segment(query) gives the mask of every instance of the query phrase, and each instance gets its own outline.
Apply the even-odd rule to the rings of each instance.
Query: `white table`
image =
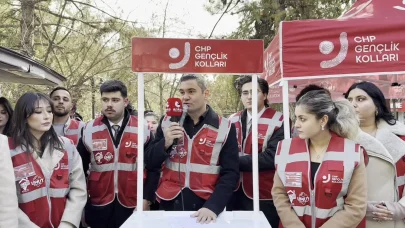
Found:
[[[196,218],[190,218],[190,215],[194,212],[188,211],[178,211],[174,212],[164,211],[144,211],[140,213],[135,212],[121,227],[122,228],[185,228],[194,228],[198,227],[205,228],[272,228],[262,212],[256,214],[252,211],[246,211],[224,212],[218,217],[216,223],[204,224],[203,225],[196,223]]]

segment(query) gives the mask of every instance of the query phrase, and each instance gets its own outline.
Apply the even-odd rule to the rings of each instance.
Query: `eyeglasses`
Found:
[[[253,95],[252,92],[252,90],[248,91],[242,91],[242,94],[240,95],[247,97],[245,96],[249,96],[250,95],[248,94]],[[258,94],[263,92],[259,90],[257,91],[258,95],[260,95]]]

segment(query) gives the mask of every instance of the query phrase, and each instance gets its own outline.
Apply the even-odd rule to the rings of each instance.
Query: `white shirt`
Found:
[[[248,110],[247,113],[247,118],[246,120],[247,126],[251,124],[251,120],[252,116],[250,112]],[[266,108],[267,107],[263,107],[261,111],[259,112],[258,113],[258,117],[259,119],[264,112]]]
[[[117,125],[121,128],[118,129],[121,129],[123,121],[123,117],[117,124],[115,124],[109,120],[109,124],[110,124],[113,135],[118,134],[118,132],[115,132],[114,128],[112,128],[112,126]]]

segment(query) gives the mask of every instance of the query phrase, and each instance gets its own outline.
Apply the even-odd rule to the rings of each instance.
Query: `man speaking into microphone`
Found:
[[[167,108],[167,113],[162,119],[158,127],[155,138],[151,146],[145,153],[146,165],[152,168],[158,168],[163,166],[161,182],[156,192],[157,196],[160,200],[160,206],[162,210],[171,211],[197,211],[190,216],[196,217],[198,223],[208,223],[215,221],[217,217],[224,209],[236,188],[239,178],[239,159],[235,126],[229,120],[218,115],[207,103],[209,91],[203,78],[198,75],[183,75],[180,80],[179,91],[183,100],[170,99]],[[184,119],[183,127],[177,122],[183,118],[179,118],[183,115]],[[187,113],[181,113],[184,111],[182,104],[188,107]]]

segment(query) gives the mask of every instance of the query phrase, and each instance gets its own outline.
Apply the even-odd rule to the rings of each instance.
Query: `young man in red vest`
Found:
[[[146,162],[150,167],[161,168],[164,162],[161,181],[156,193],[160,201],[161,209],[169,211],[198,211],[192,215],[197,218],[197,222],[208,223],[214,220],[223,210],[231,197],[239,179],[238,158],[238,153],[235,127],[227,119],[220,116],[207,104],[209,91],[203,78],[197,75],[185,75],[180,80],[179,91],[182,97],[183,105],[188,105],[188,110],[182,127],[176,122],[171,122],[171,118],[167,116],[163,117],[157,129],[155,140],[152,147],[146,154]],[[173,146],[174,139],[178,139],[177,145]]]
[[[72,140],[77,147],[78,142],[81,137],[81,133],[82,129],[85,125],[84,122],[73,119],[70,118],[70,113],[73,107],[71,95],[69,91],[65,88],[61,87],[56,87],[50,94],[50,98],[52,99],[54,108],[54,114],[53,127],[56,132],[59,136],[63,136],[68,138]]]
[[[85,209],[85,218],[86,222],[90,227],[101,228],[119,228],[131,215],[137,206],[143,207],[144,210],[148,210],[151,203],[154,199],[154,193],[157,187],[160,175],[159,170],[153,171],[147,170],[147,165],[144,174],[144,201],[143,205],[136,205],[137,197],[137,148],[140,146],[148,147],[149,142],[153,136],[145,123],[138,123],[138,117],[130,115],[126,108],[128,104],[127,92],[127,88],[121,81],[115,80],[104,82],[100,87],[102,110],[103,115],[87,123],[83,131],[83,136],[78,145],[78,150],[82,157],[83,162],[83,166],[85,173],[89,168],[89,162],[91,166],[88,178],[88,187],[89,199]],[[144,131],[145,135],[143,142],[138,142],[138,131]]]
[[[278,142],[284,138],[283,119],[283,114],[268,107],[267,95],[269,91],[269,87],[267,83],[264,79],[258,79],[258,91],[256,92],[258,97],[258,129],[259,187],[260,209],[265,215],[272,227],[278,227],[279,219],[278,215],[273,203],[272,198],[271,191],[273,183],[273,178],[275,170],[274,159]],[[241,180],[236,192],[234,194],[232,199],[228,205],[226,210],[253,210],[253,190],[252,167],[252,134],[251,130],[252,116],[252,76],[242,76],[235,81],[235,85],[240,95],[245,109],[230,116],[231,122],[235,124],[237,134],[239,151],[239,167],[241,174]]]

